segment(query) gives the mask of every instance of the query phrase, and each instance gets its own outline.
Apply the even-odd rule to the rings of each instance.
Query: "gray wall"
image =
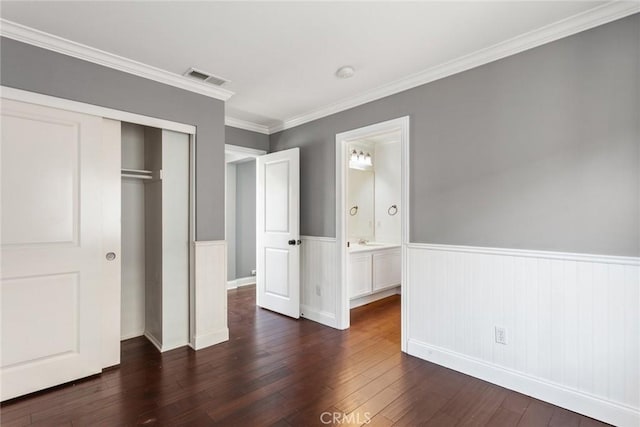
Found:
[[[269,152],[269,137],[268,135],[229,126],[225,126],[225,143],[228,144],[250,148],[262,150]]]
[[[236,167],[236,278],[250,277],[252,270],[256,269],[256,164],[255,159],[247,162],[238,163]]]
[[[411,180],[410,237],[412,242],[532,249],[635,256],[640,255],[640,229],[639,172],[640,150],[639,109],[640,15],[636,15],[443,79],[269,136],[271,152],[300,146],[301,164],[301,233],[307,235],[335,237],[335,134],[408,114],[411,118]]]
[[[224,115],[224,102],[91,63],[8,39],[2,38],[0,42],[0,80],[2,85],[72,100],[193,125],[197,127],[196,189],[196,232],[198,240],[224,240],[224,144],[225,138]]]

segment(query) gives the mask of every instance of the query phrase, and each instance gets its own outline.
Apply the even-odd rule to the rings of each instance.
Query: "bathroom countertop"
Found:
[[[401,244],[390,243],[374,242],[370,242],[366,244],[351,243],[349,249],[349,253],[356,253],[370,251],[382,250],[384,249],[399,248]]]

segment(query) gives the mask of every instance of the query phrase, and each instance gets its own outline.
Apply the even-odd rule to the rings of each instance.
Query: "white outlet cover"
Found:
[[[507,332],[506,328],[502,327],[495,326],[495,342],[501,344],[506,345],[508,341],[507,340]]]

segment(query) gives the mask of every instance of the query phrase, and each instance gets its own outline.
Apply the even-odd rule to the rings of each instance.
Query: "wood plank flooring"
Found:
[[[122,365],[104,372],[100,375],[4,403],[0,407],[1,426],[117,426],[140,425],[195,426],[298,426],[331,425],[412,426],[604,426],[599,422],[494,385],[400,353],[400,301],[397,295],[352,311],[352,328],[347,331],[338,331],[304,319],[296,321],[255,307],[255,287],[247,287],[229,292],[229,313],[230,341],[198,352],[183,348],[161,354],[142,337],[122,342]]]

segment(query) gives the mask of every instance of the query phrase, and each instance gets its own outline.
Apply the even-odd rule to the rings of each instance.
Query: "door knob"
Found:
[[[113,252],[108,252],[105,257],[108,261],[112,261],[116,258],[116,254]]]
[[[290,245],[296,245],[296,240],[289,240],[288,243]]]
[[[297,242],[297,245],[301,245],[302,241],[301,240],[297,240],[296,244]]]

